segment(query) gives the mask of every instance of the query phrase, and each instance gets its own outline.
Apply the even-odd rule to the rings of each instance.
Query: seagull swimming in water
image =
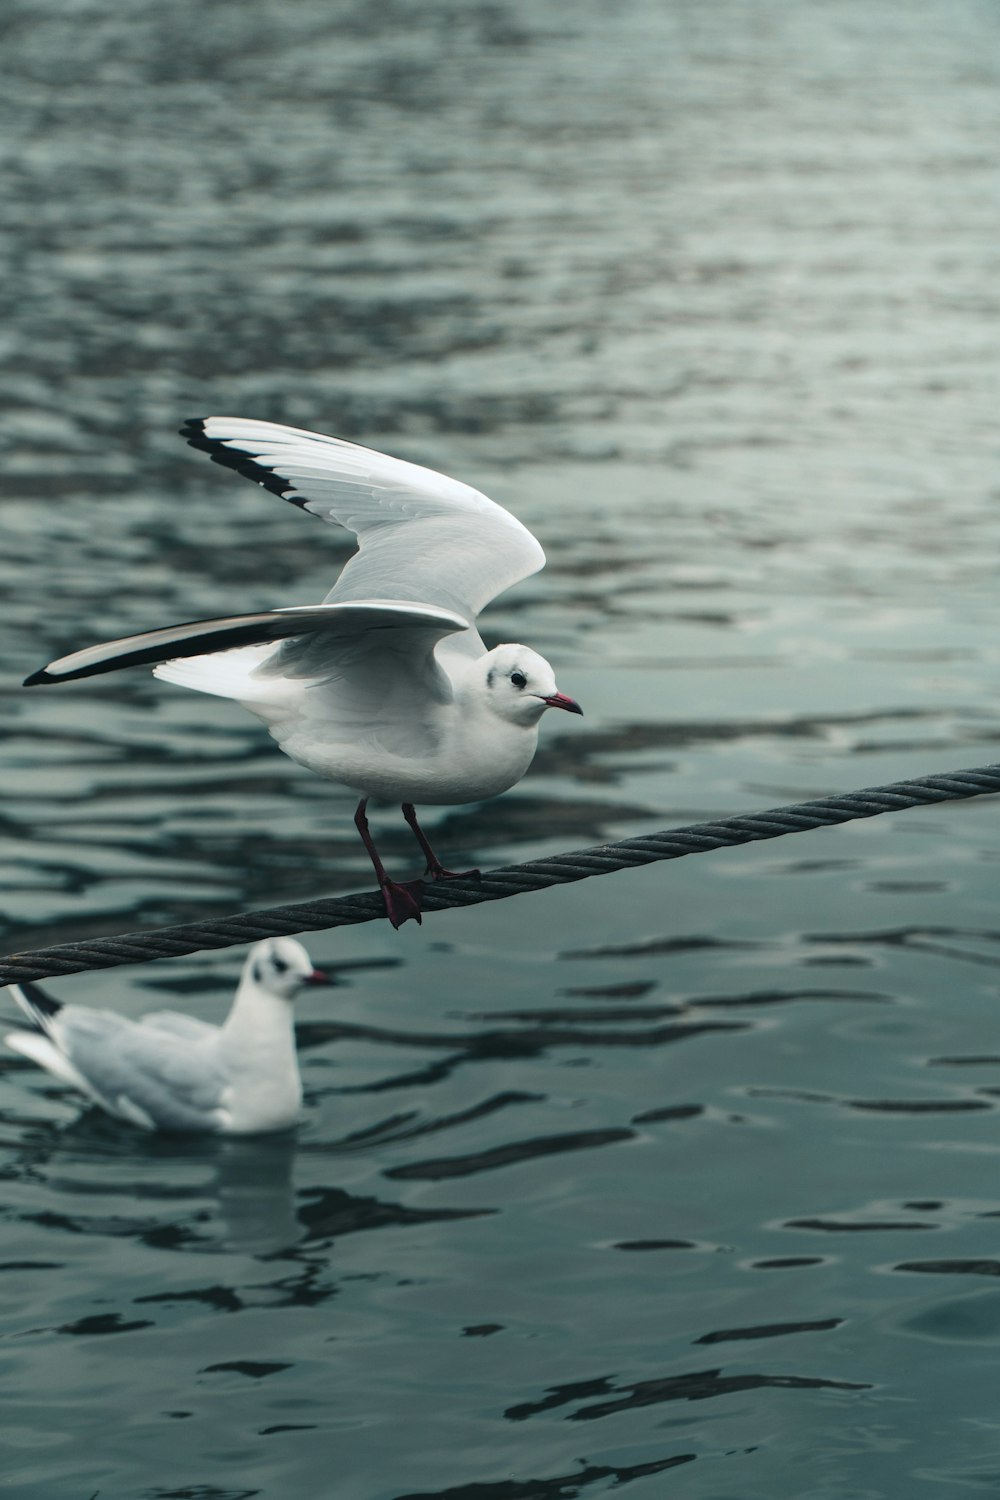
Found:
[[[112,1011],[59,1003],[33,983],[11,984],[6,988],[34,1029],[8,1032],[5,1044],[74,1087],[109,1114],[146,1130],[251,1134],[288,1130],[298,1121],[302,1095],[295,1045],[292,1001],[301,985],[328,983],[327,975],[315,969],[304,947],[292,938],[274,938],[255,944],[249,952],[230,1013],[220,1028],[184,1013],[156,1012],[134,1021]]]
[[[414,803],[451,804],[478,801],[505,792],[523,777],[535,754],[539,721],[549,706],[580,715],[580,705],[558,690],[549,662],[524,645],[502,644],[487,652],[474,621],[490,599],[544,566],[544,552],[532,534],[509,513],[467,484],[337,438],[261,421],[215,417],[190,421],[181,431],[191,445],[314,515],[355,532],[359,546],[322,604],[289,607],[170,626],[72,652],[26,678],[26,685],[60,682],[139,664],[154,664],[158,678],[236,701],[261,719],[284,752],[307,768],[361,794],[354,820],[373,864],[392,926],[420,916],[420,884],[390,882],[369,833],[365,807],[371,795],[398,802],[426,857],[426,873],[435,879],[449,878],[416,820]]]

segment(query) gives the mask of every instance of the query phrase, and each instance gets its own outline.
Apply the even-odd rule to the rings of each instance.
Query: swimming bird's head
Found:
[[[504,644],[492,649],[481,661],[490,705],[496,714],[509,722],[525,726],[535,725],[547,707],[557,707],[576,714],[582,714],[582,710],[574,700],[558,691],[551,665],[536,652],[522,645]]]
[[[273,996],[291,1001],[302,984],[325,984],[331,982],[323,971],[315,969],[306,950],[297,940],[286,937],[276,937],[255,944],[248,955],[245,971],[257,986]]]

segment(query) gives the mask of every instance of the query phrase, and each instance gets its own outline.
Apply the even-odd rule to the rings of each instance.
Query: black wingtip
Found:
[[[211,445],[205,434],[204,428],[206,419],[200,418],[186,419],[178,432],[192,446],[207,451],[211,451]]]
[[[18,994],[18,1005],[38,1031],[45,1033],[47,1029],[46,1023],[51,1021],[63,1007],[61,1003],[48,994],[32,981],[18,981],[12,987]]]
[[[23,680],[23,686],[32,686],[54,682],[60,679],[50,674],[45,667],[34,672]]]
[[[228,446],[222,440],[209,437],[205,431],[205,424],[208,419],[195,418],[187,420],[179,431],[189,445],[198,450],[208,453],[213,462],[236,472],[267,489],[281,498],[291,498],[293,503],[301,504],[296,498],[287,493],[295,488],[291,482],[278,474],[260,465],[246,453]]]
[[[32,1004],[45,1014],[54,1015],[62,1008],[62,1003],[48,994],[32,981],[18,981],[20,987]]]

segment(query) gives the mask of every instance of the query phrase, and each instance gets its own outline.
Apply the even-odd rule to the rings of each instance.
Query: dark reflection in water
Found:
[[[975,3],[630,5],[200,2],[36,3],[2,13],[0,576],[6,604],[0,647],[0,917],[7,951],[369,886],[348,794],[288,763],[246,714],[133,673],[28,695],[21,677],[73,646],[170,621],[323,597],[350,541],[190,453],[174,434],[184,417],[219,409],[338,432],[465,478],[509,506],[543,541],[549,566],[485,614],[488,643],[524,639],[546,654],[588,715],[570,730],[547,724],[532,773],[496,803],[427,812],[445,863],[488,865],[996,758],[998,253],[995,215],[1000,73],[995,16]],[[308,939],[338,985],[298,1005],[306,1110],[297,1134],[265,1140],[153,1140],[107,1121],[21,1059],[0,1063],[0,1209],[5,1481],[18,1498],[326,1496],[349,1500],[568,1500],[630,1488],[637,1500],[906,1495],[997,1488],[995,1389],[1000,805],[994,798],[925,809],[444,915],[396,935],[378,923]],[[224,952],[62,981],[59,998],[138,1014],[163,1001],[218,1020],[243,956]],[[394,868],[417,871],[396,810],[375,809],[378,839]]]
[[[637,1465],[617,1466],[582,1464],[571,1473],[544,1479],[463,1485],[434,1492],[414,1492],[397,1496],[393,1500],[570,1500],[593,1484],[609,1480],[618,1487],[692,1462],[698,1456],[693,1453],[683,1453]]]
[[[395,1179],[422,1179],[434,1181],[455,1177],[462,1177],[513,1165],[521,1161],[549,1155],[596,1148],[633,1138],[634,1132],[626,1128],[574,1132],[511,1143],[469,1156],[454,1157],[414,1163],[389,1169],[386,1175]]]
[[[845,1390],[865,1389],[864,1386],[847,1382],[787,1375],[769,1376],[754,1374],[726,1377],[719,1368],[684,1373],[659,1380],[644,1381],[633,1386],[618,1387],[611,1377],[579,1382],[554,1390],[539,1402],[510,1408],[505,1414],[509,1420],[520,1421],[556,1407],[600,1396],[613,1396],[624,1390],[618,1399],[583,1405],[567,1415],[567,1419],[585,1421],[600,1419],[630,1408],[674,1401],[698,1401],[760,1388],[785,1389],[823,1388]]]

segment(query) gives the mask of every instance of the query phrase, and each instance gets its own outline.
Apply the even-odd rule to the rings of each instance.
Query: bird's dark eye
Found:
[[[526,686],[527,678],[521,671],[514,671],[511,675],[510,681],[515,688],[522,689]]]
[[[289,967],[288,963],[277,955],[272,955],[272,964],[275,971],[279,973],[283,973],[287,971]]]

